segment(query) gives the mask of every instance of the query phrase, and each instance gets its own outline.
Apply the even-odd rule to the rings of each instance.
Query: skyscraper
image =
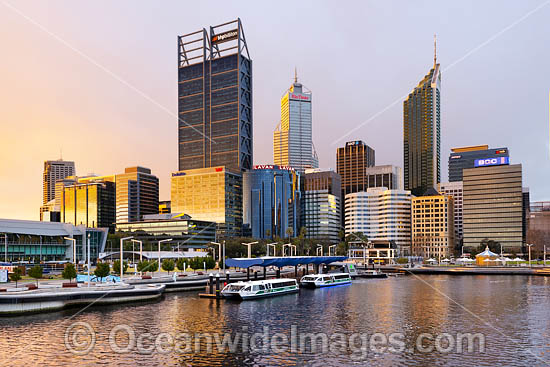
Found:
[[[274,162],[276,165],[289,166],[293,167],[303,173],[307,168],[318,168],[318,159],[313,145],[312,134],[312,95],[310,91],[305,91],[303,85],[298,82],[297,75],[295,75],[294,82],[281,99],[281,120],[274,133],[273,138]]]
[[[305,237],[323,240],[329,240],[335,243],[339,242],[339,234],[341,226],[341,213],[342,209],[341,190],[341,180],[340,175],[333,171],[322,171],[318,169],[313,169],[305,171],[304,180],[302,222],[307,231]]]
[[[51,200],[55,199],[55,187],[56,181],[66,178],[66,177],[75,175],[75,166],[74,162],[70,161],[64,161],[61,159],[55,161],[49,160],[44,162],[43,183],[43,205],[47,204]]]
[[[131,167],[125,169],[125,173],[115,175],[116,191],[116,222],[134,222],[142,220],[143,215],[153,214],[157,214],[159,210],[159,180],[155,175],[151,174],[151,170],[147,168],[137,166]]]
[[[448,170],[449,182],[463,181],[463,169],[471,168],[475,168],[475,161],[479,159],[484,159],[505,157],[509,160],[509,152],[508,148],[489,149],[487,145],[481,145],[477,146],[472,146],[456,148],[452,148],[449,158]]]
[[[178,37],[178,107],[179,119],[178,123],[179,171],[183,170],[223,166],[236,173],[252,168],[253,141],[252,118],[252,64],[240,19],[215,26],[211,26],[209,34],[205,29]]]
[[[337,149],[337,155],[336,159],[337,169],[337,173],[341,176],[342,198],[347,194],[362,191],[366,191],[369,186],[366,172],[367,168],[375,166],[375,151],[362,141],[352,141],[346,143],[345,147],[341,147]]]
[[[434,52],[434,66],[407,97],[403,103],[404,123],[404,186],[406,190],[411,190],[413,195],[417,196],[422,195],[428,188],[435,188],[440,181],[440,95],[441,79],[440,64],[437,64],[436,57]]]

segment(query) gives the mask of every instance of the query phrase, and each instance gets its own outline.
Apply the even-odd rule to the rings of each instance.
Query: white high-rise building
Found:
[[[302,172],[309,168],[318,168],[318,159],[313,145],[312,134],[312,95],[310,91],[304,91],[302,84],[297,81],[297,77],[295,75],[295,81],[281,99],[281,120],[274,133],[273,139],[274,159],[274,164],[282,166],[290,166]]]
[[[346,234],[357,232],[361,232],[371,241],[379,240],[386,241],[393,241],[397,246],[398,251],[400,255],[404,255],[409,254],[411,243],[411,192],[407,190],[390,190],[385,187],[370,188],[365,192],[350,193],[345,196],[345,230]]]
[[[55,186],[57,181],[65,178],[69,176],[75,176],[75,166],[74,162],[70,161],[64,161],[60,159],[56,161],[44,161],[43,184],[43,205],[47,204],[51,200],[55,199]]]
[[[438,185],[438,191],[442,194],[453,197],[454,209],[454,222],[455,240],[455,244],[458,245],[463,237],[463,181],[454,181],[456,182],[440,183]]]

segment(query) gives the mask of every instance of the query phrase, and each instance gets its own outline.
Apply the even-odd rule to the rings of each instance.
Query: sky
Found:
[[[170,200],[170,173],[177,170],[177,36],[241,17],[253,65],[254,164],[272,164],[272,134],[280,118],[280,98],[290,85],[297,67],[299,80],[313,93],[313,136],[321,167],[335,169],[336,148],[352,140],[362,140],[376,150],[376,163],[402,165],[402,101],[433,65],[433,35],[437,33],[437,57],[442,69],[441,122],[441,155],[442,181],[447,180],[447,161],[451,147],[485,144],[509,148],[512,163],[523,163],[523,185],[529,187],[532,201],[550,200],[549,108],[550,82],[550,0],[506,1],[276,1],[60,1],[1,1],[0,11],[0,218],[38,219],[42,196],[43,160],[60,158],[75,161],[77,175],[121,173],[125,167],[139,165],[151,168],[160,180],[160,200]]]

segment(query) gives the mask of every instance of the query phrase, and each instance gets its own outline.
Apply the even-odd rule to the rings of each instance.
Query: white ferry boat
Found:
[[[307,275],[301,278],[300,285],[307,288],[312,288],[332,286],[351,283],[351,278],[349,273],[328,273],[326,274],[319,274]]]
[[[244,300],[275,296],[280,295],[298,292],[299,288],[297,281],[294,279],[267,279],[269,280],[248,281],[244,282],[242,281],[226,285],[221,292],[222,296],[226,298],[239,298]]]

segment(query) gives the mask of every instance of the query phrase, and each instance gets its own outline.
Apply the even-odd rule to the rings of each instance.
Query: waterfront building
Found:
[[[314,168],[318,168],[318,159],[314,148],[312,136],[312,93],[304,88],[295,75],[294,82],[281,99],[281,120],[274,133],[273,138],[274,162],[276,165],[289,166],[293,167],[303,173],[307,169]]]
[[[454,217],[455,245],[455,249],[459,249],[462,245],[463,235],[463,181],[453,181],[455,182],[441,183],[438,186],[438,191],[442,194],[453,197]]]
[[[385,187],[378,188],[370,188],[365,192],[360,192],[347,194],[345,198],[345,213],[344,217],[346,235],[351,233],[362,232],[369,240],[376,241],[384,241],[392,243],[394,248],[401,256],[410,255],[411,239],[411,192],[407,190],[391,190]]]
[[[433,258],[439,261],[451,255],[454,241],[453,197],[441,194],[432,188],[426,191],[424,195],[412,198],[412,256],[422,256],[424,259]]]
[[[534,245],[531,250],[539,254],[544,252],[546,245],[546,252],[550,254],[550,202],[532,202],[530,205],[528,225],[527,239],[526,242]]]
[[[369,186],[369,178],[366,174],[367,168],[375,166],[375,151],[362,141],[351,141],[346,143],[344,147],[339,147],[337,150],[336,162],[337,166],[337,173],[341,176],[342,194],[343,199],[347,194],[362,191],[366,191]]]
[[[108,230],[104,228],[88,228],[82,224],[77,226],[66,223],[62,223],[7,219],[0,219],[1,246],[4,246],[4,240],[7,240],[7,261],[28,261],[37,263],[41,261],[61,261],[66,260],[73,261],[73,242],[63,238],[68,237],[76,239],[76,261],[86,260],[87,240],[89,234],[91,258],[94,262],[99,256],[99,253],[104,251]],[[4,259],[4,254],[0,258]]]
[[[510,165],[505,163],[501,164],[499,159],[493,163],[493,158],[488,160],[484,159],[479,159],[476,164],[478,168],[463,169],[463,243],[465,247],[477,248],[483,240],[492,240],[499,243],[503,246],[503,251],[513,251],[520,252],[522,247],[523,225],[522,164]]]
[[[70,223],[76,225],[83,225],[87,227],[98,228],[114,228],[115,218],[115,187],[114,176],[106,176],[102,177],[91,177],[79,179],[76,183],[63,187],[63,198],[61,206],[61,221],[65,223]]]
[[[132,222],[141,220],[144,215],[153,214],[157,214],[159,209],[159,180],[155,175],[151,174],[151,169],[137,166],[126,168],[124,174],[115,174],[116,194],[116,222]]]
[[[395,247],[395,244],[390,241],[378,240],[373,240],[366,243],[360,242],[349,242],[350,247],[348,250],[348,261],[352,261],[356,264],[366,265],[375,264],[394,264],[398,251]]]
[[[68,176],[75,176],[75,166],[74,162],[70,161],[65,161],[61,159],[59,160],[52,160],[44,161],[43,182],[43,205],[45,205],[52,200],[55,199],[55,185],[57,181],[65,178]]]
[[[331,241],[335,243],[339,242],[339,234],[341,226],[341,182],[340,177],[335,171],[322,171],[318,169],[305,170],[304,180],[303,207],[302,214],[303,216],[302,223],[306,230],[306,237]]]
[[[216,241],[216,223],[207,221],[195,220],[188,215],[181,213],[173,213],[169,214],[164,214],[144,215],[142,221],[116,223],[116,232],[129,232],[136,239],[144,241],[156,241],[168,238],[173,240],[169,242],[174,247],[183,249],[198,248],[194,245],[204,245]]]
[[[293,167],[272,165],[256,165],[252,171],[243,172],[243,224],[251,230],[252,237],[260,239],[278,237],[285,238],[295,236],[299,234],[300,224],[301,186],[301,176]]]
[[[195,220],[215,222],[221,235],[230,236],[240,236],[242,232],[243,210],[242,174],[232,172],[225,167],[215,167],[185,170],[172,173],[171,182],[171,212],[176,213],[185,213]]]
[[[407,97],[403,103],[404,143],[404,188],[411,191],[413,195],[417,196],[421,195],[430,188],[435,188],[440,181],[440,105],[441,75],[440,66],[437,62],[434,53],[434,66]]]
[[[204,29],[178,37],[178,163],[179,171],[224,166],[232,172],[239,173],[243,170],[252,168],[253,141],[252,120],[252,64],[240,19],[210,27],[210,33]]]
[[[167,214],[171,213],[171,202],[170,200],[166,200],[164,201],[159,201],[159,208],[158,210],[159,214]]]
[[[451,148],[451,153],[449,157],[448,168],[449,182],[463,181],[463,169],[474,168],[476,160],[483,159],[495,159],[493,158],[509,160],[509,152],[508,148],[503,148],[489,149],[488,145],[479,145],[477,146],[471,146],[455,148]]]

